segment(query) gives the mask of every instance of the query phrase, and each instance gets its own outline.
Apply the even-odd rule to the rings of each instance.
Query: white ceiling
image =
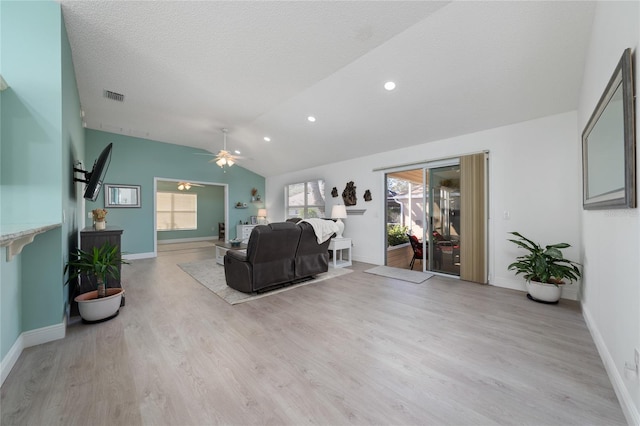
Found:
[[[222,127],[229,128],[228,148],[242,150],[241,165],[265,177],[402,147],[414,145],[576,109],[594,9],[594,2],[533,2],[331,1],[272,2],[268,1],[60,1],[71,45],[82,109],[89,128],[205,149],[214,153],[222,148]],[[104,89],[126,95],[123,104],[103,97]],[[385,81],[395,80],[398,89],[389,93],[382,88]],[[305,120],[309,114],[318,118],[314,124]],[[262,140],[268,134],[272,142]]]

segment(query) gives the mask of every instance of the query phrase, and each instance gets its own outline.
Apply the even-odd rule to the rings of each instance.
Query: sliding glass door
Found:
[[[430,226],[428,248],[430,261],[426,270],[444,273],[456,276],[460,275],[461,210],[460,187],[460,163],[453,165],[426,169],[429,199],[428,218]]]
[[[443,161],[428,163],[421,167],[386,173],[387,198],[386,211],[386,226],[387,240],[386,265],[391,266],[446,274],[477,282],[486,283],[486,154],[482,153]],[[472,242],[465,249],[465,242]]]

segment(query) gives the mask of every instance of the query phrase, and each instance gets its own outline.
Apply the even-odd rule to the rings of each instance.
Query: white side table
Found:
[[[329,245],[328,249],[333,252],[333,261],[330,265],[334,268],[339,268],[353,265],[352,264],[352,242],[351,238],[332,238]],[[346,258],[344,257],[346,252]]]
[[[220,265],[224,266],[224,257],[228,250],[233,250],[246,251],[247,245],[242,243],[240,246],[233,246],[229,243],[222,242],[220,243],[216,243],[215,246],[216,263]]]

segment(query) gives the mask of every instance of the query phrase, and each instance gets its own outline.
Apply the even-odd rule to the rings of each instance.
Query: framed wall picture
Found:
[[[104,199],[105,208],[141,208],[140,193],[140,185],[104,184],[105,192],[104,190],[105,201]]]
[[[631,49],[626,49],[623,54],[607,86],[585,128],[582,135],[583,161],[583,209],[593,209],[636,208],[635,139],[635,125],[633,75]]]

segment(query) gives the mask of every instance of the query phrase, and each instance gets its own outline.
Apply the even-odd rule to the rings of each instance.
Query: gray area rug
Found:
[[[364,271],[364,272],[377,275],[400,280],[411,282],[417,284],[419,284],[434,276],[433,274],[410,270],[385,266],[377,266],[375,267]]]
[[[349,274],[354,271],[346,268],[329,269],[327,273],[318,274],[314,279],[261,294],[253,293],[249,294],[237,291],[227,286],[223,266],[216,264],[215,258],[187,263],[177,265],[204,286],[231,305],[242,303],[290,290],[304,285],[313,284],[329,279]]]

